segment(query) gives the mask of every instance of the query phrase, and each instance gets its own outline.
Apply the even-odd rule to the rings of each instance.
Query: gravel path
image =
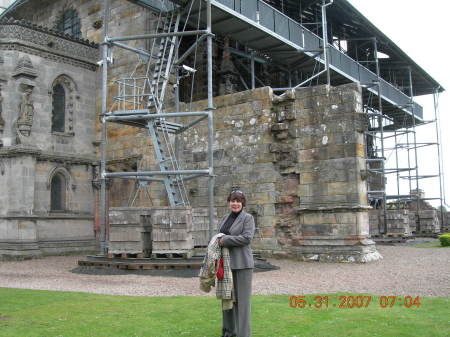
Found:
[[[282,260],[268,260],[281,269],[264,272],[254,273],[253,294],[287,294],[294,295],[316,293],[345,292],[368,293],[383,295],[443,297],[450,297],[450,249],[421,249],[404,246],[377,246],[384,259],[367,264],[344,264],[301,262]],[[77,267],[77,261],[84,256],[59,256],[18,262],[0,262],[0,287],[85,292],[104,294],[141,296],[206,295],[198,289],[198,279],[194,277],[155,276],[130,274],[124,275],[93,275],[70,272]]]

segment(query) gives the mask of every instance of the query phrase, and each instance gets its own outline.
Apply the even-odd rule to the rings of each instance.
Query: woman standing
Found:
[[[231,213],[223,217],[219,223],[219,232],[225,234],[220,238],[219,245],[229,248],[230,256],[230,265],[232,270],[233,282],[233,290],[235,301],[232,309],[223,311],[223,330],[222,337],[251,337],[251,305],[250,301],[251,295],[252,276],[254,265],[253,257],[250,245],[252,239],[255,231],[255,223],[252,215],[244,211],[246,200],[244,192],[237,190],[231,192],[227,199]]]

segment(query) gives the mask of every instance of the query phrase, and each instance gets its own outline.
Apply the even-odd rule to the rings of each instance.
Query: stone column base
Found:
[[[30,259],[42,256],[42,252],[40,251],[38,242],[34,241],[27,241],[29,242],[19,241],[7,240],[0,242],[0,261],[17,260],[21,260]]]
[[[359,240],[359,241],[340,240],[314,239],[308,239],[303,240],[302,245],[288,247],[285,249],[268,251],[266,250],[257,250],[264,256],[268,256],[276,258],[291,258],[303,261],[330,262],[355,263],[365,263],[375,261],[382,259],[381,255],[377,250],[373,241],[368,239]]]

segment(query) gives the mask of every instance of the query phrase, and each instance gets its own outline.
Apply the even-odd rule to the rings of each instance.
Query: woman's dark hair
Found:
[[[227,202],[233,201],[237,201],[242,203],[243,207],[244,207],[246,203],[246,199],[244,194],[242,191],[238,190],[233,190],[229,195],[227,199]]]

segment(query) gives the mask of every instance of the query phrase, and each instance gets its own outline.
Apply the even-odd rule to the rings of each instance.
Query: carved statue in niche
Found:
[[[238,73],[231,59],[231,56],[229,48],[229,38],[225,36],[224,42],[224,46],[221,65],[220,70],[221,80],[219,86],[219,94],[222,95],[231,94],[237,92],[236,87],[237,77]]]
[[[29,136],[31,132],[31,127],[33,123],[34,111],[34,107],[33,102],[31,96],[32,92],[32,88],[27,88],[22,94],[21,101],[19,105],[19,117],[17,121],[17,126],[19,133],[25,136]]]

